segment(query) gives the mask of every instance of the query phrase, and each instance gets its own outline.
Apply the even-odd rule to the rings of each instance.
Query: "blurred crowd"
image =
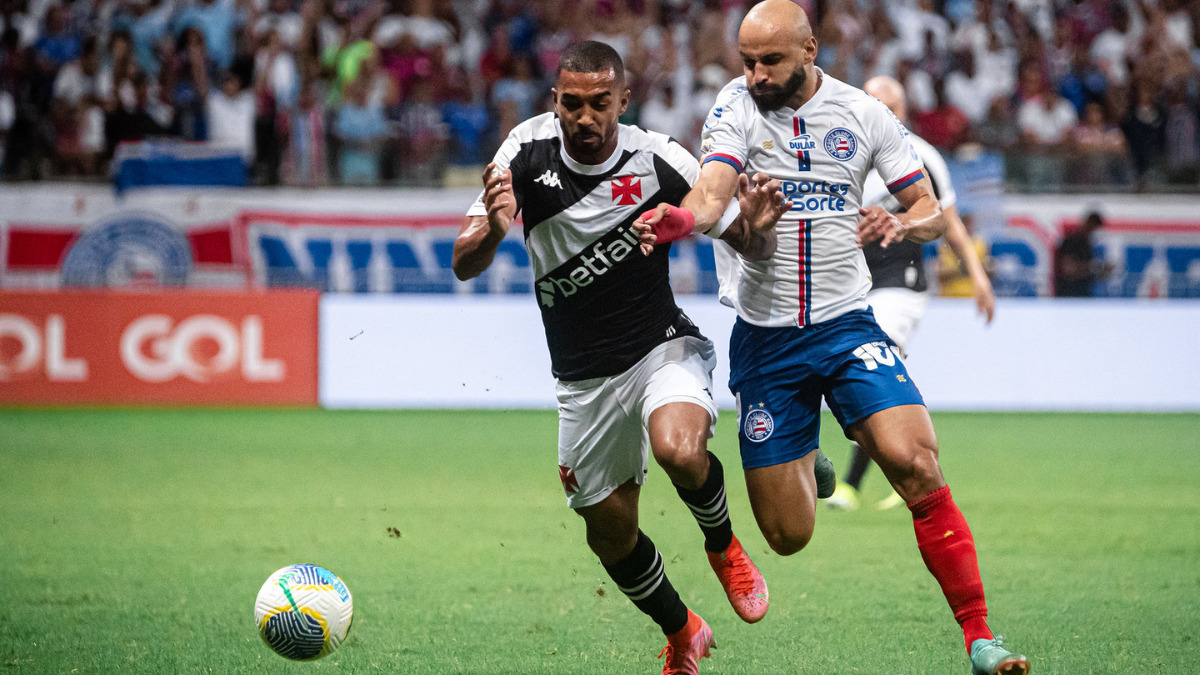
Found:
[[[255,184],[441,185],[457,166],[473,179],[513,125],[550,107],[549,92],[559,52],[576,40],[592,38],[612,44],[625,59],[633,101],[623,120],[670,134],[695,149],[702,123],[719,89],[742,70],[735,37],[748,3],[741,0],[89,0],[0,0],[0,133],[4,137],[2,167],[7,180],[105,176],[118,143],[159,138],[209,142],[238,149]],[[1010,185],[1062,190],[1077,185],[1195,189],[1200,181],[1200,0],[804,0],[821,47],[818,64],[828,73],[859,87],[870,75],[891,74],[906,86],[913,130],[948,153],[1002,152]]]

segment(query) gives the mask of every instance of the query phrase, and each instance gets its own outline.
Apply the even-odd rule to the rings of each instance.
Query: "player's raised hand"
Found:
[[[903,240],[908,233],[909,226],[893,214],[878,206],[859,208],[860,219],[856,237],[857,243],[860,248],[874,241],[878,240],[882,248],[886,248],[893,242]]]
[[[507,231],[516,214],[516,201],[512,186],[512,179],[511,170],[503,169],[490,162],[486,167],[483,175],[484,185],[484,202],[490,225]]]
[[[745,174],[738,175],[738,197],[740,213],[747,226],[756,231],[767,230],[774,227],[778,221],[791,207],[791,202],[785,198],[778,180],[773,179],[765,173],[759,172],[751,179]]]

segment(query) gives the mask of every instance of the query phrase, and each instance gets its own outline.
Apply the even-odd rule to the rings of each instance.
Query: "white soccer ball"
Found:
[[[334,651],[347,637],[352,621],[352,598],[345,584],[335,575],[326,569],[312,564],[295,564],[283,568],[273,573],[261,587],[255,603],[255,620],[262,640],[281,656],[295,660],[306,661],[318,659]]]

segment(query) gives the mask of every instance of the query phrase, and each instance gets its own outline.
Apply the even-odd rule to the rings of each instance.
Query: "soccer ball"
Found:
[[[334,651],[347,637],[352,621],[352,598],[345,584],[335,575],[324,568],[310,564],[294,564],[273,572],[261,588],[255,603],[255,620],[261,637],[266,644],[283,657],[295,660],[306,661],[318,659]]]

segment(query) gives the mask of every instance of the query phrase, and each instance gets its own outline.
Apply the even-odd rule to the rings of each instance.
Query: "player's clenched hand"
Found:
[[[667,211],[668,204],[660,203],[653,210],[642,214],[632,225],[635,234],[638,238],[640,250],[646,257],[652,253],[657,237],[653,231],[653,225],[661,221]]]
[[[691,211],[665,202],[661,202],[652,209],[643,212],[634,223],[634,228],[640,239],[639,245],[644,255],[649,255],[656,243],[668,243],[685,238],[693,234],[695,230],[695,216]],[[649,232],[645,232],[648,226]]]
[[[778,221],[791,207],[791,202],[785,198],[778,180],[771,179],[769,175],[759,172],[751,179],[745,174],[738,175],[738,198],[740,213],[745,223],[751,230],[758,231],[767,230],[775,226]]]
[[[507,169],[501,169],[492,162],[486,166],[483,176],[484,182],[484,203],[490,225],[506,231],[516,214],[516,200],[512,188],[512,178],[511,171]]]
[[[859,209],[860,219],[858,226],[856,241],[860,248],[878,239],[881,247],[886,248],[889,244],[904,239],[908,232],[909,228],[906,223],[891,213],[880,207],[874,206]]]

